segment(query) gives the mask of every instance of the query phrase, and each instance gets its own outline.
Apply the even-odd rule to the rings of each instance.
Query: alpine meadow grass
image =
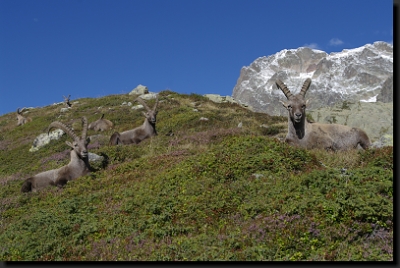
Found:
[[[287,131],[287,118],[253,112],[236,104],[225,103],[217,104],[200,95],[161,91],[159,95],[157,126],[158,135],[135,145],[107,146],[106,142],[112,132],[104,132],[89,144],[89,152],[104,156],[105,162],[94,172],[70,182],[61,189],[55,187],[34,193],[21,194],[20,189],[24,179],[39,172],[65,165],[69,160],[66,135],[34,152],[28,152],[35,137],[44,132],[52,121],[57,120],[71,126],[84,115],[90,122],[97,120],[102,113],[115,124],[115,132],[131,129],[144,123],[142,112],[121,103],[134,101],[134,97],[125,94],[81,99],[66,112],[60,113],[61,104],[28,110],[33,121],[17,128],[14,112],[0,116],[0,259],[4,261],[90,261],[216,261],[393,261],[393,147],[335,152],[294,148],[280,141]],[[88,136],[100,135],[89,129]],[[154,100],[146,101],[151,108]]]

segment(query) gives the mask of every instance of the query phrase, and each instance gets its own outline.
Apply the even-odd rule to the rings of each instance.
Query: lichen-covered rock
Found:
[[[144,108],[144,106],[140,104],[138,105],[132,106],[132,108],[130,109],[136,110]]]
[[[99,169],[103,168],[105,164],[104,161],[105,160],[104,157],[90,152],[88,153],[88,157],[90,164],[91,167],[96,170]]]
[[[57,130],[52,131],[48,134],[46,133],[42,133],[36,137],[31,148],[29,150],[30,152],[34,152],[38,150],[42,147],[49,143],[50,143],[51,140],[56,140],[60,139],[65,132],[64,131],[60,129],[55,129]]]
[[[222,103],[227,102],[225,97],[217,94],[205,94],[207,95],[203,95],[212,101],[216,103]]]
[[[143,94],[139,96],[141,98],[145,100],[147,100],[156,99],[157,95],[156,93],[146,93],[148,94]]]
[[[149,93],[149,91],[147,87],[140,84],[130,92],[129,95],[140,95]]]
[[[378,140],[372,143],[372,147],[375,148],[379,148],[387,146],[393,146],[393,136],[389,134],[385,134]]]

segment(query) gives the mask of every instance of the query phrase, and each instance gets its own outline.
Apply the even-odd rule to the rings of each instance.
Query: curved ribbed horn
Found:
[[[311,79],[309,78],[307,78],[303,85],[303,86],[299,94],[300,95],[304,97],[306,93],[309,88],[311,83]]]
[[[88,126],[87,119],[85,116],[83,117],[82,118],[82,125],[83,127],[82,132],[82,136],[81,136],[83,140],[86,139]]]
[[[151,110],[147,105],[142,98],[138,97],[135,99],[142,104],[149,113]]]
[[[158,103],[158,95],[156,95],[156,100],[155,104],[153,108],[153,111],[157,111],[156,110]]]
[[[18,114],[22,114],[22,113],[25,109],[25,107],[21,108],[23,109],[18,108],[17,111]]]
[[[59,128],[66,132],[69,136],[75,140],[79,140],[79,137],[75,134],[73,130],[68,127],[64,124],[58,121],[53,121],[49,126],[47,132],[48,133],[50,132],[51,128]]]
[[[287,98],[288,99],[290,99],[293,95],[287,87],[281,80],[277,79],[276,82],[277,87],[280,88]]]

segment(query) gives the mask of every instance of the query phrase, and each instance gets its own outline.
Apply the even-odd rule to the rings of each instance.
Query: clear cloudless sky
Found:
[[[393,43],[393,0],[339,0],[331,1],[309,0],[72,0],[0,0],[0,115],[16,111],[18,107],[40,107],[63,101],[63,95],[71,94],[71,100],[86,97],[96,98],[108,95],[128,93],[139,84],[146,85],[151,93],[168,89],[182,93],[231,95],[243,66],[248,66],[259,57],[272,55],[284,49],[294,49],[305,46],[331,53],[358,47],[378,41]]]

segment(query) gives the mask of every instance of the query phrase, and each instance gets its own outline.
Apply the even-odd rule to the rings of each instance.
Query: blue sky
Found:
[[[16,111],[18,107],[40,107],[63,101],[63,95],[71,94],[71,100],[86,97],[100,97],[108,95],[128,93],[139,84],[146,85],[152,93],[168,89],[181,93],[186,93],[231,95],[243,66],[248,66],[259,57],[272,55],[284,49],[294,49],[305,46],[322,50],[330,53],[358,47],[377,41],[393,42],[393,0],[339,0],[331,1],[307,0],[150,0],[0,0],[0,115]]]

